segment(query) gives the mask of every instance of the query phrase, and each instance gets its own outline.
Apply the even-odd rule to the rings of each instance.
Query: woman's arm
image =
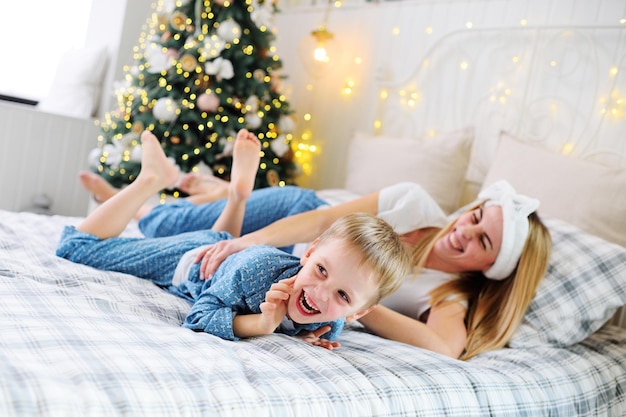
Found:
[[[467,333],[464,321],[466,310],[461,303],[450,303],[440,307],[432,307],[426,324],[380,305],[372,311],[359,319],[362,324],[375,334],[379,336],[436,352],[455,358],[459,358],[465,347]]]
[[[219,242],[210,246],[198,255],[196,262],[203,261],[200,269],[202,278],[210,277],[227,256],[240,251],[250,246],[262,244],[278,247],[286,246],[297,243],[313,241],[337,219],[350,213],[363,212],[376,215],[378,210],[378,192],[338,205],[314,210],[283,218],[261,229],[238,238]]]

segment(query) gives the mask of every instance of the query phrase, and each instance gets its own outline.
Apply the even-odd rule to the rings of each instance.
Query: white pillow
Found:
[[[39,102],[37,108],[52,113],[75,117],[86,118],[93,116],[97,108],[107,61],[107,51],[105,47],[89,48],[69,50],[62,58],[57,69],[49,94]]]
[[[473,127],[462,130],[417,138],[397,138],[377,136],[357,132],[351,142],[348,156],[345,188],[358,194],[367,194],[400,182],[408,181],[420,184],[435,200],[447,214],[458,208],[468,164],[474,133]]]
[[[564,220],[590,233],[626,247],[626,169],[609,167],[555,153],[520,141],[508,133],[502,132],[494,160],[483,183],[483,187],[501,179],[507,179],[519,193],[539,199],[541,203],[537,213]]]

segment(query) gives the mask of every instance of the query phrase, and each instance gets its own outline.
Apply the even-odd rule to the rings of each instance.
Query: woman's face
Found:
[[[503,225],[502,210],[500,206],[491,206],[486,208],[482,206],[461,215],[457,220],[449,232],[442,236],[435,244],[429,258],[428,266],[447,272],[454,273],[472,271],[486,271],[495,261],[500,249],[502,241],[502,231]],[[430,262],[431,258],[435,263]]]

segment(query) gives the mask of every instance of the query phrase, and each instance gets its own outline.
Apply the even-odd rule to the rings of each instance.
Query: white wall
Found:
[[[298,120],[298,134],[311,135],[310,142],[319,148],[312,161],[312,175],[300,177],[299,184],[316,188],[342,187],[344,180],[344,167],[348,141],[355,130],[372,131],[374,107],[378,99],[374,79],[381,74],[388,78],[400,79],[409,75],[421,58],[438,39],[454,30],[466,28],[469,21],[474,28],[495,26],[597,24],[620,25],[626,17],[626,0],[478,0],[473,1],[407,0],[373,3],[334,9],[329,13],[328,28],[343,45],[343,61],[324,77],[316,79],[306,72],[299,57],[299,43],[323,22],[324,7],[285,7],[277,17],[277,51],[283,62],[284,73],[289,77],[282,85]],[[341,93],[350,78],[356,84],[350,97]],[[310,122],[304,119],[305,114],[311,114]],[[362,63],[355,63],[355,58],[360,58]]]
[[[102,92],[98,114],[99,118],[116,105],[113,90],[113,83],[124,78],[123,67],[134,63],[133,54],[133,48],[137,45],[140,35],[144,29],[153,9],[153,0],[93,0],[92,8],[87,36],[86,45],[100,46],[106,45],[109,52],[108,68]]]

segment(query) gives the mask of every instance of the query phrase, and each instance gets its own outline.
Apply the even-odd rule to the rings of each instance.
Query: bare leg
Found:
[[[83,187],[92,194],[93,197],[96,202],[101,203],[107,200],[117,193],[119,190],[111,185],[101,176],[89,171],[81,171],[79,174],[79,179]]]
[[[201,204],[215,201],[229,197],[228,196],[228,190],[229,182],[217,177],[191,172],[183,175],[178,184],[178,188],[189,195],[188,200],[195,204]]]
[[[195,173],[186,173],[180,181],[179,188],[190,195],[185,199],[197,205],[216,201],[228,197],[228,190],[229,182],[219,178]],[[103,178],[99,175],[88,171],[81,171],[79,174],[79,179],[82,185],[93,197],[96,202],[100,204],[106,201],[121,190],[112,186]],[[135,219],[138,220],[150,212],[155,205],[147,203],[136,213]]]
[[[118,192],[95,209],[77,228],[78,230],[95,235],[102,239],[118,236],[125,228],[146,201],[157,192],[172,185],[177,179],[177,169],[168,161],[159,141],[151,132],[144,131],[141,136],[143,148],[141,170],[137,178],[129,185]]]
[[[244,129],[238,132],[235,142],[233,153],[233,163],[231,171],[231,179],[228,189],[228,199],[222,212],[214,224],[211,230],[222,231],[226,231],[235,237],[240,236],[245,212],[245,205],[254,187],[254,183],[260,160],[260,151],[261,147],[260,142],[256,136]]]

